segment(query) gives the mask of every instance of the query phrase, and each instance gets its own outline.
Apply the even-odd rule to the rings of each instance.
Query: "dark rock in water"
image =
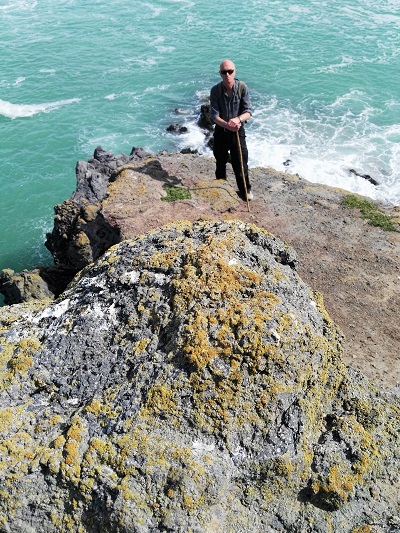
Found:
[[[175,108],[174,111],[177,115],[188,115],[192,113],[192,110],[189,108]]]
[[[201,106],[200,115],[198,121],[198,125],[202,128],[211,131],[214,129],[214,124],[211,118],[211,109],[209,105],[203,105]]]
[[[132,161],[142,161],[144,160],[151,155],[151,154],[140,147],[133,147],[130,153],[129,160]]]
[[[197,149],[185,148],[180,151],[181,154],[197,154],[198,152],[198,150]]]
[[[374,185],[377,186],[379,185],[379,182],[378,182],[368,174],[361,174],[356,171],[357,170],[352,169],[348,170],[353,174],[359,177],[361,177],[365,179]]]
[[[166,129],[168,132],[172,133],[176,133],[180,134],[185,133],[188,131],[188,128],[179,124],[171,124]]]
[[[2,531],[154,532],[315,532],[338,531],[345,533],[367,531],[395,532],[399,525],[399,396],[378,389],[341,361],[343,337],[324,309],[322,297],[303,283],[297,272],[295,251],[266,231],[239,221],[175,223],[107,250],[101,259],[81,272],[60,299],[49,304],[16,306],[0,309],[1,415],[0,523]]]
[[[99,146],[95,149],[94,153],[93,158],[101,162],[109,161],[113,159],[114,159],[114,155],[112,151],[106,151],[100,146]]]

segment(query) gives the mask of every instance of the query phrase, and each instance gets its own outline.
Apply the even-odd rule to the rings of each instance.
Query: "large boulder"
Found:
[[[388,532],[399,528],[399,397],[393,392],[381,391],[341,361],[342,335],[324,309],[321,295],[313,292],[297,275],[295,251],[269,233],[239,221],[177,223],[114,246],[93,265],[83,269],[57,302],[15,306],[0,310],[1,412],[0,529],[7,532],[198,532]]]

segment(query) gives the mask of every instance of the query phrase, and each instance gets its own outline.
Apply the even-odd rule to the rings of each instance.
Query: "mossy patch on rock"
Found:
[[[376,226],[388,231],[398,231],[398,227],[392,218],[384,213],[377,205],[366,199],[356,195],[348,195],[343,200],[343,205],[349,208],[356,208],[360,210],[362,217],[366,219],[370,225]]]
[[[190,192],[186,189],[182,187],[172,186],[173,187],[167,186],[169,187],[164,187],[164,191],[166,192],[166,196],[160,199],[163,201],[170,202],[181,200],[191,199],[191,195]]]

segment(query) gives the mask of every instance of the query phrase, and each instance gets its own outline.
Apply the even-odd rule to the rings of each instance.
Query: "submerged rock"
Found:
[[[1,531],[172,532],[319,532],[394,531],[399,525],[399,408],[394,393],[380,391],[341,361],[342,335],[324,309],[321,296],[304,284],[296,272],[297,260],[293,250],[271,234],[252,225],[233,222],[176,223],[115,246],[79,274],[60,299],[49,304],[23,305],[0,309],[1,412],[0,525]]]

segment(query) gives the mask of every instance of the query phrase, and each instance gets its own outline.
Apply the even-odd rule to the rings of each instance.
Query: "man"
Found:
[[[246,201],[246,192],[242,172],[240,154],[237,138],[238,131],[242,155],[243,167],[246,182],[247,200],[253,200],[248,174],[248,153],[245,134],[244,124],[251,116],[251,107],[249,91],[246,85],[235,78],[236,69],[234,64],[231,60],[225,59],[220,63],[220,74],[223,80],[211,88],[210,96],[211,118],[215,124],[213,152],[216,162],[216,169],[215,173],[216,179],[226,179],[226,166],[230,152],[232,166],[241,198]]]

